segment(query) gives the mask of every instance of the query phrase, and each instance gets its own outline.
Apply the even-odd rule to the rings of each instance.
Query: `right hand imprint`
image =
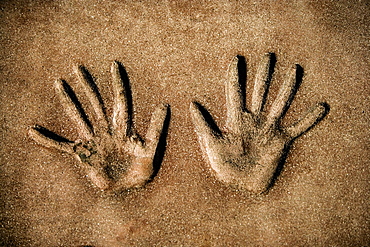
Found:
[[[167,105],[160,106],[153,113],[145,141],[134,131],[132,120],[132,106],[130,90],[127,74],[123,67],[118,62],[114,62],[112,66],[114,102],[112,122],[108,121],[103,103],[92,76],[82,65],[77,68],[80,83],[92,107],[95,118],[95,126],[92,125],[84,110],[70,86],[64,80],[57,80],[55,84],[57,92],[67,113],[77,126],[80,138],[79,140],[71,141],[56,134],[47,129],[37,125],[31,128],[29,132],[30,136],[41,145],[74,155],[80,162],[90,180],[101,190],[117,191],[142,186],[153,176],[153,164],[157,148],[164,126],[169,109]]]
[[[244,101],[240,87],[238,63],[239,57],[234,58],[229,68],[227,81],[225,86],[227,111],[226,130],[222,133],[216,128],[211,126],[213,122],[205,109],[198,103],[192,103],[190,107],[191,114],[203,153],[208,159],[212,168],[219,179],[227,184],[259,194],[267,190],[270,186],[278,166],[287,152],[292,141],[308,130],[328,114],[329,106],[325,103],[319,103],[309,111],[305,116],[289,127],[284,128],[280,125],[280,121],[288,109],[297,90],[303,72],[301,67],[297,65],[289,70],[287,77],[267,114],[263,110],[267,95],[268,87],[273,72],[273,54],[266,54],[257,72],[255,80],[250,111],[245,110]]]

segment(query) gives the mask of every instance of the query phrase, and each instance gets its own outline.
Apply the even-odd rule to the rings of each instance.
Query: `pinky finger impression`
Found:
[[[29,129],[29,136],[35,141],[39,144],[47,148],[52,148],[68,153],[73,153],[73,142],[63,138],[48,130],[40,126],[34,126]],[[56,138],[60,139],[62,140],[56,140]],[[55,136],[54,138],[52,137]]]

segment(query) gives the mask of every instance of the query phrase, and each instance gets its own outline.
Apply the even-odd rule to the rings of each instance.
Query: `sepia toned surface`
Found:
[[[365,246],[369,241],[369,127],[370,121],[368,41],[369,7],[367,1],[328,1],[273,4],[268,1],[165,1],[158,3],[154,1],[133,2],[129,1],[9,1],[0,2],[1,56],[0,62],[1,122],[1,245],[7,246],[232,246]],[[289,126],[312,106],[319,102],[327,102],[331,111],[319,124],[296,140],[289,152],[282,171],[269,192],[258,196],[232,188],[217,180],[201,151],[188,108],[192,101],[201,102],[220,127],[226,123],[225,83],[228,66],[235,55],[244,56],[247,64],[247,105],[251,105],[252,83],[262,56],[268,52],[275,53],[277,62],[267,101],[267,111],[275,98],[288,70],[295,64],[300,64],[304,71],[303,81],[282,125]],[[107,108],[108,117],[113,114],[113,91],[110,69],[113,60],[125,65],[131,83],[135,128],[143,137],[148,129],[151,115],[158,105],[164,103],[172,106],[165,153],[158,174],[144,188],[115,193],[101,192],[85,175],[74,157],[56,151],[44,149],[28,136],[29,127],[39,124],[69,139],[78,139],[78,130],[63,108],[54,88],[54,81],[59,78],[66,80],[75,90],[87,111],[91,107],[78,84],[78,77],[73,68],[83,64],[93,76]]]

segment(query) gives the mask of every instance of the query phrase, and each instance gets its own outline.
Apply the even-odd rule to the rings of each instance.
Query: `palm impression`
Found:
[[[45,128],[37,125],[29,129],[29,134],[34,140],[45,147],[55,149],[75,156],[91,181],[102,190],[116,191],[143,186],[148,181],[152,178],[154,170],[153,165],[159,143],[164,134],[169,113],[169,106],[163,105],[157,107],[152,115],[150,124],[146,135],[144,139],[137,134],[133,126],[132,98],[127,74],[123,66],[119,62],[114,62],[111,69],[114,100],[112,120],[108,119],[102,99],[93,78],[83,66],[76,68],[80,84],[91,105],[92,112],[87,115],[81,105],[72,89],[67,82],[60,80],[55,81],[55,87],[65,111],[77,126],[80,139],[72,141],[60,136]],[[94,120],[94,126],[89,119],[92,115]]]
[[[252,102],[249,110],[246,110],[244,93],[240,85],[247,82],[239,80],[244,76],[239,74],[246,68],[241,68],[241,57],[235,57],[231,63],[228,72],[228,77],[225,84],[227,114],[226,127],[223,132],[212,126],[213,122],[209,114],[200,104],[195,102],[191,104],[190,109],[196,132],[204,155],[208,160],[218,179],[230,185],[259,194],[267,190],[270,186],[278,168],[287,153],[292,142],[298,137],[324,118],[330,107],[325,103],[320,103],[315,106],[293,125],[283,128],[280,122],[288,109],[296,93],[303,74],[302,68],[297,64],[289,70],[285,80],[282,84],[277,96],[268,112],[263,111],[273,71],[275,55],[270,53],[265,55],[257,71],[252,94]]]

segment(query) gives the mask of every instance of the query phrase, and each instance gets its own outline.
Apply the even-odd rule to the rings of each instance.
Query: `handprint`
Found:
[[[230,185],[259,194],[267,190],[270,186],[275,173],[279,165],[294,139],[298,137],[324,118],[330,107],[325,103],[319,103],[294,124],[284,129],[279,123],[288,109],[296,92],[301,79],[302,69],[298,64],[290,70],[267,114],[263,109],[266,101],[269,84],[273,73],[274,55],[270,53],[265,55],[258,69],[255,79],[251,106],[249,112],[245,108],[240,82],[239,69],[240,57],[235,57],[230,65],[228,72],[228,78],[225,85],[227,114],[226,128],[223,133],[213,126],[208,113],[199,103],[193,102],[190,107],[191,115],[203,154],[208,160],[218,179]]]
[[[102,99],[93,78],[83,66],[79,66],[76,71],[81,85],[93,109],[94,125],[90,121],[71,87],[64,80],[57,80],[55,84],[56,90],[60,97],[62,104],[69,116],[77,126],[81,140],[71,141],[58,135],[47,129],[37,125],[29,129],[29,133],[32,138],[41,145],[74,155],[80,161],[80,165],[94,184],[102,190],[116,191],[143,186],[153,176],[153,161],[155,157],[159,141],[166,127],[169,110],[168,105],[161,105],[154,112],[144,141],[133,129],[131,93],[127,74],[123,66],[119,62],[114,62],[111,69],[113,77],[113,86],[114,102],[112,123],[108,119]]]

